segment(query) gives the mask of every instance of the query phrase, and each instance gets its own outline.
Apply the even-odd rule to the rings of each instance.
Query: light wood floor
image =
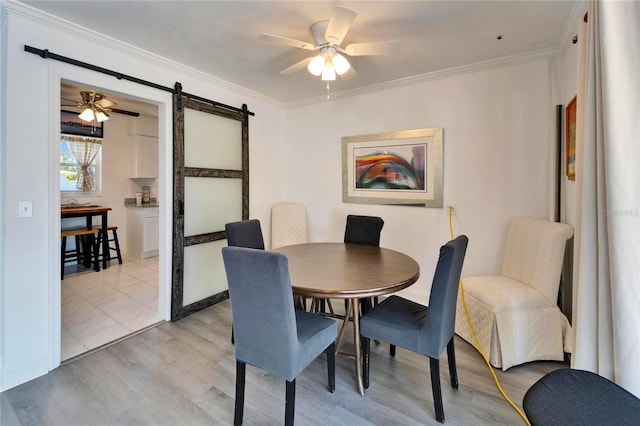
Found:
[[[225,425],[232,424],[235,386],[235,360],[230,338],[231,324],[229,302],[225,301],[174,323],[165,323],[101,350],[70,362],[44,376],[0,394],[0,421],[1,425]],[[372,346],[371,361],[371,386],[362,397],[355,390],[353,361],[341,358],[336,358],[336,393],[330,394],[326,387],[326,360],[323,354],[297,378],[295,421],[299,425],[396,425],[439,424],[435,421],[427,359],[399,348],[395,358],[388,357],[388,345]],[[524,424],[517,413],[503,400],[480,356],[470,345],[456,337],[457,364],[460,386],[456,391],[450,387],[446,355],[441,361],[441,375],[446,425],[515,425]],[[245,425],[275,425],[283,423],[285,383],[281,379],[248,366],[245,402]],[[525,391],[545,373],[567,365],[559,362],[536,362],[497,372],[504,389],[520,408]],[[343,349],[349,349],[351,342],[348,331]]]

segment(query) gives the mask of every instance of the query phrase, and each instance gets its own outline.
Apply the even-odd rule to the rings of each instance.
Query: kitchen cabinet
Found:
[[[138,258],[145,258],[157,256],[159,252],[159,207],[127,207],[127,255]]]
[[[129,135],[129,178],[158,178],[158,138],[154,137],[139,135]]]

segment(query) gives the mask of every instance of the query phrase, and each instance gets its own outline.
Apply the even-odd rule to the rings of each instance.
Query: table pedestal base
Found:
[[[347,358],[354,359],[355,363],[356,379],[358,392],[362,395],[364,395],[364,388],[362,376],[362,366],[361,361],[362,357],[361,352],[360,331],[359,320],[360,319],[359,304],[360,303],[358,298],[347,299],[347,311],[345,315],[343,323],[336,341],[336,356]],[[353,316],[353,330],[354,350],[353,354],[341,352],[338,350],[346,331],[350,316]]]

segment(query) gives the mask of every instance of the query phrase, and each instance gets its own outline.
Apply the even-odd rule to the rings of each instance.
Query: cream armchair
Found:
[[[517,218],[511,221],[504,255],[501,276],[475,276],[462,279],[466,303],[472,325],[480,345],[487,355],[492,365],[505,370],[512,366],[535,360],[562,360],[565,352],[572,352],[570,337],[571,327],[567,319],[557,306],[557,298],[566,242],[573,234],[573,228],[569,225],[537,219]],[[462,294],[457,301],[455,332],[475,347],[462,305]]]

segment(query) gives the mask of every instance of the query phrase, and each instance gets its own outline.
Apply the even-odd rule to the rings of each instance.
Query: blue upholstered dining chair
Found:
[[[250,248],[264,250],[265,247],[261,227],[260,221],[256,219],[249,219],[251,220],[246,220],[228,223],[225,226],[227,236],[228,246],[232,246]]]
[[[265,370],[286,380],[286,394],[285,425],[293,425],[295,406],[295,380],[304,368],[325,351],[327,356],[328,381],[329,391],[333,392],[335,388],[335,343],[337,328],[335,321],[320,315],[294,309],[287,257],[279,253],[236,247],[224,247],[222,253],[228,282],[235,336],[236,364],[237,368],[234,425],[242,424],[243,417],[246,364]]]
[[[640,424],[640,399],[622,387],[604,377],[589,371],[574,369],[564,368],[549,372],[528,389],[524,396],[522,406],[532,426],[597,426],[601,425],[634,426]]]
[[[360,322],[360,328],[363,350],[363,380],[365,388],[369,388],[369,367],[370,339],[376,339],[392,344],[392,355],[395,355],[395,345],[427,356],[430,360],[431,380],[436,419],[439,423],[444,421],[439,369],[439,359],[446,346],[452,388],[458,388],[453,335],[456,315],[456,303],[461,272],[468,242],[467,236],[460,236],[441,247],[438,261],[432,284],[428,307],[397,296],[391,296],[364,314]]]
[[[385,223],[382,218],[374,216],[348,215],[346,222],[344,240],[345,243],[350,243],[370,245],[380,247],[380,241],[381,231]],[[371,307],[378,303],[378,296],[371,298],[361,299],[361,312],[365,312]]]
[[[242,247],[255,249],[264,250],[264,241],[260,221],[256,219],[251,219],[228,223],[225,225],[225,229],[227,237],[228,246]],[[234,344],[235,340],[233,327],[232,325],[231,343]]]

